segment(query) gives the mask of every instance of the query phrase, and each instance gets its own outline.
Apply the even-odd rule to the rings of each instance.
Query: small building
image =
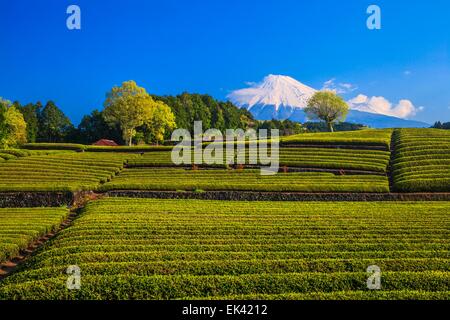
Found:
[[[109,146],[113,147],[114,146],[118,146],[118,145],[115,141],[106,139],[101,139],[91,145],[100,146]]]

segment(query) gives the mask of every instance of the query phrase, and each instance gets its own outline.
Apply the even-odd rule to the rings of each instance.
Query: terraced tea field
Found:
[[[352,131],[328,133],[306,133],[289,136],[281,138],[281,145],[322,145],[326,146],[339,145],[370,146],[384,148],[385,150],[389,150],[391,139],[392,129],[384,129],[380,130],[372,129],[365,129],[367,130]]]
[[[306,168],[354,170],[369,171],[381,173],[386,173],[390,157],[390,153],[386,151],[370,150],[338,149],[334,148],[280,148],[279,157],[279,161],[281,166]],[[168,167],[174,166],[171,157],[171,151],[165,151],[163,152],[149,152],[140,157],[130,160],[129,167],[159,167],[163,166]],[[248,152],[245,153],[246,164],[250,164]],[[235,155],[233,163],[237,163],[237,158]],[[223,164],[227,163],[224,156]],[[260,165],[260,161],[258,161],[255,165]]]
[[[105,182],[109,180],[122,169],[127,159],[137,156],[135,155],[115,153],[107,154],[68,152],[70,153],[58,153],[46,155],[33,155],[15,159],[11,159],[0,163],[0,191],[66,191],[95,190],[101,182]]]
[[[380,202],[358,203],[288,202],[250,202],[114,198],[91,202],[69,228],[63,230],[17,272],[0,282],[0,299],[243,299],[259,298],[270,299],[450,299],[450,202]],[[381,290],[368,290],[366,268],[374,264],[381,268]],[[82,274],[80,290],[68,290],[66,269],[71,265],[78,265]]]
[[[261,175],[260,170],[225,170],[221,169],[213,170],[188,170],[176,168],[172,169],[152,168],[137,168],[133,169],[125,169],[111,181],[99,187],[99,191],[124,190],[195,191],[195,190],[216,191],[228,190],[239,191],[300,192],[389,192],[389,184],[386,176],[370,175],[335,175],[331,173],[279,173],[275,175],[267,176]]]
[[[432,192],[441,191],[450,192],[450,132],[447,130],[423,129],[401,129],[396,132],[395,139],[395,152],[393,164],[393,174],[394,186],[397,191],[406,192]]]
[[[58,227],[68,215],[68,210],[60,208],[0,208],[0,263],[6,260],[16,256],[32,242],[40,237],[45,235]]]

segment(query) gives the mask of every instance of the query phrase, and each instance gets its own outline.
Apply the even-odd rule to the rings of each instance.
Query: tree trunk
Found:
[[[333,127],[332,122],[327,122],[328,128],[330,132],[334,132],[334,131]]]
[[[128,146],[132,146],[132,136],[130,135],[129,139]]]

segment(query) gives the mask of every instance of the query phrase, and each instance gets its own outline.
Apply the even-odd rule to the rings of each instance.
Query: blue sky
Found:
[[[210,94],[222,100],[233,90],[245,87],[247,82],[257,82],[270,73],[288,75],[319,90],[325,81],[336,78],[335,83],[349,83],[358,88],[344,95],[348,100],[362,93],[368,97],[381,96],[395,105],[402,99],[409,99],[419,111],[411,118],[431,123],[437,120],[450,121],[450,0],[385,0],[355,0],[279,1],[247,0],[138,1],[60,0],[20,1],[0,0],[0,96],[25,103],[53,99],[76,124],[84,114],[95,108],[101,109],[105,94],[114,85],[132,79],[153,94],[177,94],[184,91]],[[366,28],[366,9],[371,4],[377,4],[382,10],[382,29],[371,31]],[[76,3],[81,9],[81,30],[67,30],[66,25],[66,7]]]

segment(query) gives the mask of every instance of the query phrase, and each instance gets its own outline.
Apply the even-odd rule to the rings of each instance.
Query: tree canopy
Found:
[[[334,132],[333,123],[337,121],[343,121],[345,118],[349,110],[347,103],[339,96],[333,92],[329,91],[319,91],[312,96],[308,102],[308,106],[304,110],[305,112],[311,120],[319,119],[325,121],[328,127],[329,131]]]
[[[7,148],[15,146],[26,142],[26,123],[21,112],[15,107],[17,106],[12,105],[10,101],[0,98],[0,148]]]
[[[129,145],[132,145],[133,138],[137,132],[137,128],[145,125],[156,142],[164,134],[165,130],[175,127],[174,116],[170,109],[162,102],[157,102],[148,94],[144,88],[140,87],[133,81],[122,82],[120,87],[115,86],[108,93],[104,105],[103,115],[107,123],[113,126],[117,125],[121,128],[123,140]]]
[[[208,95],[183,93],[176,96],[153,96],[157,100],[161,100],[170,107],[175,116],[176,123],[177,127],[186,129],[192,133],[195,121],[202,121],[204,130],[214,128],[223,132],[227,129],[235,129],[240,128],[245,129],[254,124],[255,120],[249,111],[245,109],[241,109],[237,107],[230,102],[225,102],[219,101]]]
[[[38,130],[37,141],[42,142],[64,142],[66,137],[75,129],[67,116],[57,107],[53,101],[48,101],[44,108],[38,113]]]

